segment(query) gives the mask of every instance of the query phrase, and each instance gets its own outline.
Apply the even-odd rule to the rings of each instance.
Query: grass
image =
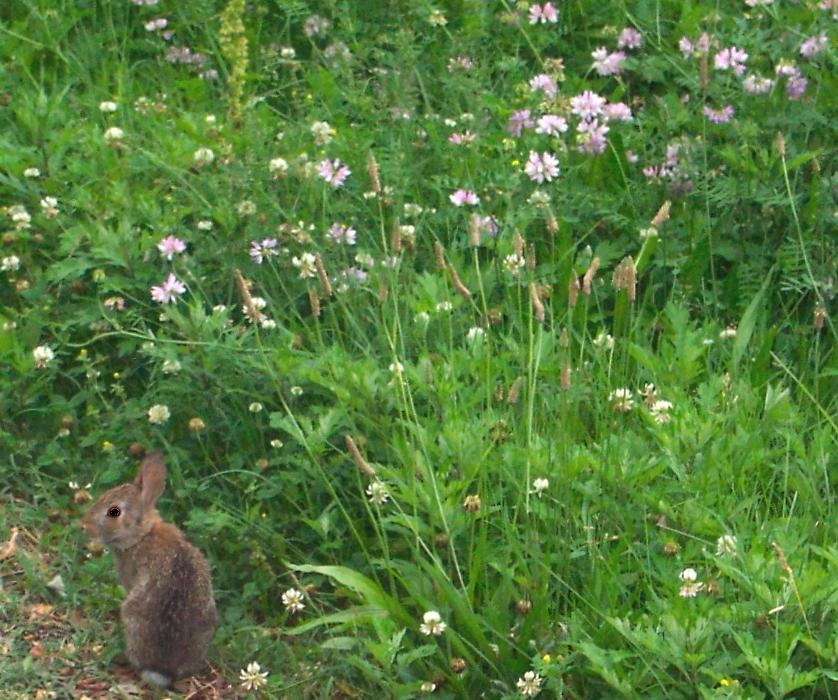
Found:
[[[117,612],[122,596],[109,555],[86,542],[77,524],[91,496],[132,477],[143,449],[163,449],[170,472],[160,511],[208,554],[221,620],[205,673],[174,688],[169,697],[392,698],[439,697],[833,698],[836,693],[836,333],[833,319],[836,275],[833,10],[813,4],[672,2],[560,3],[557,22],[529,23],[529,3],[166,2],[14,0],[0,9],[0,202],[3,206],[0,293],[0,698],[167,696],[144,687],[124,661]],[[741,76],[716,62],[730,46],[748,53]],[[246,689],[239,673],[254,661],[268,674],[266,684]],[[590,54],[619,46],[615,75]],[[615,107],[607,124],[588,89]],[[538,183],[534,158],[548,171]]]

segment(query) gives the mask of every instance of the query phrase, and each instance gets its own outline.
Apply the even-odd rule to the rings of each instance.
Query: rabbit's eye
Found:
[[[110,508],[109,508],[107,512],[107,515],[112,518],[116,518],[120,516],[121,512],[120,508],[114,506]]]

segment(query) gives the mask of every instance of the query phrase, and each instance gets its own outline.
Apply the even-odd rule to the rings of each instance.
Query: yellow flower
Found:
[[[520,160],[516,159],[514,159],[511,161],[511,165],[514,167],[516,167],[520,165]]]
[[[110,441],[106,440],[102,442],[102,450],[105,452],[109,452],[113,450],[114,449],[114,445]]]
[[[550,654],[544,654],[542,657],[542,661],[545,663],[549,663],[553,660]]]

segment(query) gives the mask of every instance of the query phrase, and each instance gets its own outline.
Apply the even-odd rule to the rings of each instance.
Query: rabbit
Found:
[[[146,457],[140,466],[135,480],[110,489],[94,502],[82,520],[82,528],[92,539],[106,545],[114,555],[119,579],[127,594],[121,608],[127,658],[146,683],[164,687],[200,668],[217,624],[217,616],[208,562],[203,554],[189,543],[177,527],[162,520],[156,508],[157,501],[164,489],[166,470],[162,454],[158,452]]]

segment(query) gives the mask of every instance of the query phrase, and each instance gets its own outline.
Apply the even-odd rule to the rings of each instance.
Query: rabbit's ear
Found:
[[[155,452],[146,457],[143,461],[139,469],[135,482],[135,484],[141,491],[143,505],[145,509],[153,508],[163,491],[165,483],[166,471],[163,455],[159,452]]]

